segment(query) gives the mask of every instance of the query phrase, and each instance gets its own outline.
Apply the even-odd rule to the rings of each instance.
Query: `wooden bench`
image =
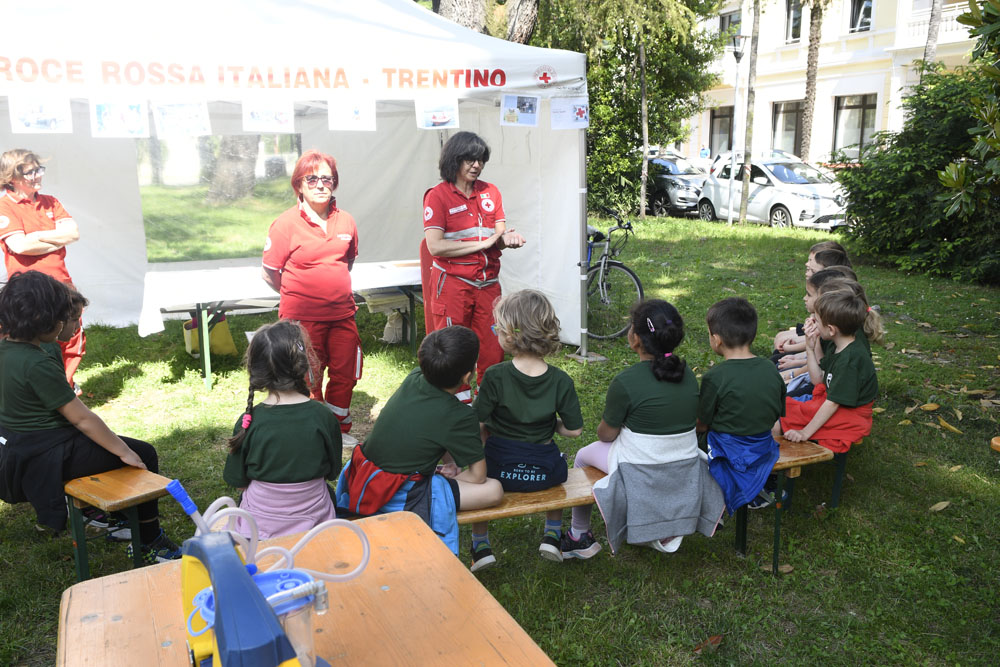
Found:
[[[580,468],[569,468],[567,482],[548,489],[532,492],[506,492],[501,503],[495,506],[483,509],[460,511],[457,515],[459,524],[468,524],[574,507],[594,503],[592,489],[595,482],[603,478],[605,473],[594,467],[587,466]]]
[[[997,436],[991,439],[991,448],[996,451],[1000,452],[1000,436]]]
[[[777,475],[777,483],[774,519],[775,523],[772,562],[772,573],[777,574],[780,545],[780,533],[781,515],[791,501],[795,478],[800,477],[802,467],[834,459],[834,452],[813,442],[792,442],[782,437],[778,437],[780,455],[771,471],[784,474]],[[745,504],[736,511],[736,549],[741,555],[746,555],[747,531],[747,517],[748,509]],[[838,476],[835,485],[836,498],[839,502],[839,484],[846,461],[846,453],[838,464]],[[786,502],[781,500],[787,479],[788,496]]]
[[[130,466],[125,467],[78,478],[66,482],[64,489],[68,501],[77,580],[82,581],[90,578],[86,541],[85,524],[81,509],[89,506],[97,508],[105,513],[122,512],[128,517],[131,534],[134,565],[138,567],[143,565],[140,543],[137,505],[167,495],[166,486],[171,480],[158,474]]]

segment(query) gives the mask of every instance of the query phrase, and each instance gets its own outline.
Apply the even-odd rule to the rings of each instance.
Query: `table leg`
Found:
[[[415,356],[417,351],[416,342],[416,328],[415,305],[415,297],[412,289],[407,289],[406,292],[408,297],[409,305],[408,317],[409,321],[409,341],[411,352],[411,354]]]
[[[140,530],[138,515],[138,506],[132,506],[123,510],[128,519],[131,532],[131,538],[133,561],[133,565],[138,568],[145,565],[142,559],[141,547]]]
[[[772,562],[772,574],[776,575],[778,572],[778,565],[780,546],[780,533],[781,517],[784,507],[784,502],[782,501],[784,482],[786,478],[784,474],[777,474],[777,485],[775,493],[775,521],[774,538]]]
[[[843,480],[845,473],[847,456],[849,452],[843,452],[834,454],[834,461],[836,465],[835,477],[830,507],[834,509],[838,507],[842,489]]]
[[[199,347],[202,370],[202,374],[206,388],[211,389],[212,385],[211,372],[210,345],[209,311],[208,304],[202,303],[198,303],[196,306],[198,314],[198,331]]]
[[[78,582],[86,580],[90,578],[85,529],[84,522],[81,510],[75,504],[72,498],[67,497],[72,541],[74,553],[74,561],[77,579]]]
[[[744,505],[737,510],[736,515],[735,540],[735,548],[741,556],[745,556],[747,549],[747,532],[748,510],[747,505]]]

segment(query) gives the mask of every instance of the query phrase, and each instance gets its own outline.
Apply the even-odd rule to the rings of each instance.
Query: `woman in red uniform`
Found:
[[[428,190],[424,196],[424,228],[426,244],[433,260],[431,271],[433,330],[452,325],[462,325],[473,329],[480,341],[477,381],[481,383],[486,368],[503,360],[503,352],[491,330],[493,323],[493,304],[501,295],[498,279],[501,251],[505,248],[517,248],[524,245],[525,238],[513,229],[506,230],[501,194],[495,186],[478,179],[491,153],[484,139],[471,132],[458,132],[447,141],[440,156],[439,169],[443,182]]]
[[[77,224],[55,197],[39,194],[46,169],[37,155],[24,149],[6,151],[0,158],[0,184],[3,190],[0,200],[0,238],[5,254],[5,263],[8,276],[19,271],[36,270],[67,284],[73,285],[65,264],[66,246],[80,239]],[[74,375],[84,355],[86,339],[82,325],[69,341],[60,343],[67,380],[78,396],[82,391],[74,382]]]
[[[263,253],[263,278],[280,296],[279,317],[299,321],[308,333],[318,365],[312,371],[310,380],[311,398],[325,402],[338,419],[346,445],[356,441],[347,434],[351,427],[350,405],[354,387],[362,372],[362,353],[355,318],[356,310],[349,273],[358,254],[358,240],[355,222],[350,214],[337,208],[333,192],[340,184],[335,159],[314,149],[303,154],[296,165],[290,182],[299,200],[298,205],[282,213],[270,226]],[[328,370],[329,379],[323,392],[323,370]]]

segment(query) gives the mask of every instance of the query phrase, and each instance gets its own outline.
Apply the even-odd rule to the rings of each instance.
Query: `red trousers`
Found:
[[[61,349],[65,371],[68,383],[72,388],[74,385],[74,375],[80,364],[85,353],[86,343],[86,339],[81,320],[81,326],[70,340],[64,343],[59,343]]]
[[[835,453],[848,452],[852,444],[857,442],[870,433],[872,424],[872,402],[864,405],[853,407],[840,406],[834,413],[814,434],[811,439]],[[827,399],[826,386],[822,384],[815,386],[811,401],[801,402],[791,398],[786,398],[786,416],[779,420],[783,431],[802,429],[809,424],[815,414]]]
[[[484,372],[489,367],[502,361],[504,353],[491,329],[494,323],[493,314],[494,303],[501,297],[500,284],[496,283],[480,288],[448,275],[436,268],[432,268],[431,279],[433,294],[432,308],[434,330],[453,325],[466,326],[475,332],[480,342],[480,349],[477,367],[477,385],[481,384]]]
[[[310,382],[311,398],[326,402],[337,418],[343,433],[349,432],[352,424],[350,408],[354,387],[362,375],[363,361],[360,339],[354,316],[334,321],[301,321],[300,323],[309,335],[316,363],[312,370],[312,377]],[[329,378],[324,392],[323,387],[324,369],[328,372]]]

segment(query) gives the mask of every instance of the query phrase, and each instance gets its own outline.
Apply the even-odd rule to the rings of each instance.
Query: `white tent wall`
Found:
[[[66,263],[75,285],[91,302],[84,319],[86,323],[100,322],[120,326],[136,322],[141,307],[146,260],[145,238],[136,166],[136,148],[134,139],[95,139],[85,130],[71,135],[49,134],[24,135],[11,133],[7,100],[0,97],[0,147],[4,150],[23,148],[33,151],[47,161],[43,192],[57,197],[80,228],[80,240],[67,248]],[[74,128],[90,128],[90,105],[75,100],[72,104]],[[0,267],[0,272],[6,280],[6,272]]]

